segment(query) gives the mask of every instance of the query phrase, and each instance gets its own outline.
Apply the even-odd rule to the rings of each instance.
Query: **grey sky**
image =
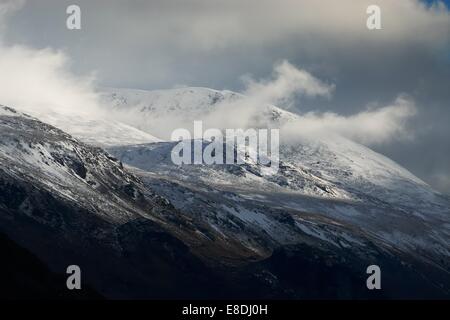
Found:
[[[229,0],[225,1],[213,0],[145,1],[91,0],[65,1],[47,0],[29,1],[9,19],[4,39],[7,44],[23,44],[37,48],[51,47],[64,50],[72,60],[72,71],[83,74],[95,71],[99,85],[105,86],[149,89],[170,88],[178,85],[201,86],[239,91],[243,89],[241,75],[250,74],[255,78],[265,78],[271,74],[275,62],[285,60],[327,82],[336,84],[332,99],[319,98],[298,100],[295,108],[303,112],[312,110],[331,111],[345,115],[365,110],[368,105],[386,105],[403,92],[415,100],[419,112],[410,122],[409,126],[414,136],[408,140],[396,140],[371,147],[389,156],[441,191],[450,193],[450,13],[444,6],[429,8],[417,0],[389,0],[375,1],[382,9],[382,30],[370,31],[366,28],[366,8],[372,1]],[[82,31],[70,31],[65,28],[66,9],[69,4],[78,4],[82,10]]]

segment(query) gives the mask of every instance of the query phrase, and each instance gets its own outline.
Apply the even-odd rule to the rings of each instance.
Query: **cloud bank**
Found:
[[[70,72],[70,60],[64,52],[48,48],[39,50],[19,45],[8,46],[0,44],[0,68],[6,76],[0,78],[0,103],[20,109],[39,117],[49,112],[81,115],[87,118],[98,117],[108,117],[119,121],[124,114],[107,113],[100,105],[99,95],[95,90],[92,76],[78,76]],[[256,80],[249,76],[244,77],[245,89],[240,99],[222,102],[215,110],[204,119],[208,126],[223,128],[243,128],[251,126],[266,105],[276,105],[287,108],[298,98],[307,97],[323,97],[331,99],[336,86],[320,80],[304,70],[297,68],[286,60],[274,65],[272,78]],[[283,131],[291,136],[306,134],[338,134],[366,144],[386,142],[404,132],[406,119],[413,115],[415,110],[413,104],[404,97],[400,97],[391,105],[348,116],[344,116],[329,112],[324,113],[312,112],[301,114],[296,120],[283,125]],[[19,8],[19,3],[5,2],[0,8],[1,18],[4,22],[7,14]],[[191,123],[184,123],[185,127],[190,127]],[[164,126],[160,123],[158,127]]]

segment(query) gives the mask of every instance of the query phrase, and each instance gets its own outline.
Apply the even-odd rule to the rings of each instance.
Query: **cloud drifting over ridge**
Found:
[[[304,70],[298,69],[287,61],[285,60],[274,66],[273,79],[268,81],[266,80],[256,81],[248,76],[243,78],[246,85],[245,95],[251,97],[256,97],[263,102],[274,104],[285,102],[294,95],[307,96],[315,97],[320,96],[330,97],[335,88],[335,85],[328,85],[313,76]]]
[[[346,117],[333,112],[300,112],[299,117],[283,124],[281,128],[286,138],[293,138],[300,135],[340,135],[367,145],[385,143],[398,139],[408,138],[412,133],[407,130],[407,120],[416,114],[416,108],[413,100],[405,95],[400,94],[391,105],[376,108],[372,107],[367,110]],[[240,99],[221,103],[216,110],[209,115],[206,120],[209,126],[231,128],[251,126],[266,105],[275,105],[282,108],[292,100],[294,96],[320,96],[332,99],[332,94],[335,89],[335,85],[326,84],[309,73],[294,66],[287,61],[274,65],[273,79],[257,81],[250,78],[246,79],[247,88]]]

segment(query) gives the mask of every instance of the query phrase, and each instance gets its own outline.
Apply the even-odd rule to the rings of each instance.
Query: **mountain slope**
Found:
[[[164,142],[122,147],[114,147],[107,149],[123,162],[151,188],[171,201],[176,208],[187,215],[207,222],[209,229],[204,235],[211,238],[236,239],[259,255],[268,257],[275,250],[289,246],[296,247],[306,242],[314,248],[320,247],[327,251],[351,249],[354,257],[373,259],[381,252],[400,257],[404,264],[407,259],[417,270],[422,269],[422,275],[438,273],[437,282],[444,281],[448,293],[450,257],[450,203],[448,199],[433,190],[425,183],[391,160],[363,146],[340,137],[318,138],[314,137],[285,142],[280,147],[280,170],[274,175],[267,174],[263,166],[248,161],[242,165],[188,165],[176,166],[171,162],[170,153],[176,142]],[[186,123],[206,117],[225,99],[238,99],[240,95],[201,88],[184,88],[165,91],[148,92],[128,90],[110,90],[106,94],[113,102],[113,108],[126,110],[131,114],[138,114],[140,118],[165,118],[167,114],[180,115],[180,121]],[[297,116],[272,106],[267,106],[272,112],[263,112],[257,122],[263,126],[268,123],[272,126],[293,119]],[[136,117],[130,116],[128,120],[130,125],[140,126],[142,122],[132,123]],[[153,130],[152,126],[143,126],[142,130]]]
[[[83,272],[83,282],[92,287],[103,296],[113,298],[184,296],[206,295],[211,290],[207,283],[215,278],[204,264],[192,253],[187,245],[200,242],[194,227],[188,220],[184,220],[168,202],[145,188],[140,180],[122,168],[121,164],[101,149],[84,144],[66,133],[7,107],[0,107],[0,159],[3,165],[0,171],[0,231],[20,246],[31,252],[55,273],[62,275],[70,264],[78,264]],[[197,291],[189,293],[194,284],[206,284]],[[59,290],[66,290],[65,282],[61,282]]]
[[[267,174],[263,166],[247,161],[244,165],[186,166],[176,166],[171,162],[170,153],[175,143],[161,143],[113,148],[109,150],[125,163],[149,173],[189,185],[197,185],[234,192],[270,193],[265,202],[288,209],[322,213],[334,218],[363,227],[392,245],[399,246],[406,250],[421,250],[424,255],[433,255],[435,260],[441,260],[441,254],[448,262],[450,251],[447,245],[450,241],[450,201],[433,190],[425,183],[391,160],[363,146],[340,137],[303,137],[284,141],[281,134],[280,159],[280,170],[275,174]],[[129,117],[130,125],[140,126],[140,121],[132,123],[138,118],[145,120],[148,125],[144,130],[152,130],[151,123],[166,117],[177,117],[185,123],[206,118],[227,102],[245,99],[242,95],[228,91],[218,91],[205,88],[182,88],[169,90],[147,91],[120,89],[108,89],[103,94],[105,101],[109,101],[113,110],[123,110],[139,116]],[[299,117],[274,106],[267,105],[259,113],[258,126],[268,125],[274,127]],[[344,201],[345,205],[327,205],[329,200]],[[315,197],[313,201],[302,200],[306,197]],[[287,200],[280,204],[278,197]],[[254,202],[261,202],[257,196]]]
[[[161,140],[151,135],[125,123],[109,118],[107,112],[98,114],[94,111],[90,113],[77,112],[76,110],[70,111],[62,109],[61,111],[55,110],[39,110],[31,108],[22,108],[20,110],[37,118],[42,121],[68,133],[86,143],[100,147],[128,145],[143,143],[157,142]]]

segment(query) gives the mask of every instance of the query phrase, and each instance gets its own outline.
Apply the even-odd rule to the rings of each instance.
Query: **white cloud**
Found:
[[[315,97],[320,96],[330,98],[334,89],[334,85],[329,85],[316,78],[306,71],[297,68],[285,60],[274,66],[273,75],[271,79],[255,80],[248,76],[244,77],[246,88],[239,99],[223,101],[217,105],[214,111],[206,116],[204,120],[209,127],[220,128],[245,128],[259,124],[254,122],[264,110],[264,107],[270,105],[278,105],[287,108],[291,105],[296,97],[307,96],[311,96]]]
[[[249,77],[245,78],[247,88],[245,92],[245,96],[257,98],[262,102],[274,104],[278,104],[280,102],[286,102],[286,98],[290,98],[294,95],[317,96],[323,96],[330,97],[334,89],[334,85],[327,85],[304,70],[299,70],[287,61],[284,61],[274,66],[274,79],[267,81],[256,81]]]
[[[37,116],[44,113],[55,111],[65,113],[74,113],[88,115],[98,114],[100,111],[97,94],[94,89],[93,82],[93,76],[78,76],[70,71],[70,58],[62,51],[48,48],[40,50],[21,45],[6,45],[0,41],[0,68],[2,74],[0,78],[0,104],[7,105]],[[0,26],[5,27],[11,14],[18,10],[25,4],[25,0],[0,0]],[[3,33],[1,28],[0,39]]]
[[[92,82],[92,77],[79,77],[70,72],[68,67],[69,61],[66,55],[62,52],[49,49],[37,50],[21,46],[0,46],[0,69],[2,73],[0,80],[0,103],[36,114],[40,112],[56,110],[65,112],[90,113],[97,110],[97,95],[93,89]]]
[[[299,120],[293,122],[285,125],[284,129],[289,136],[304,135],[332,135],[337,134],[362,143],[366,145],[384,143],[411,137],[412,132],[407,130],[407,120],[416,114],[416,108],[413,101],[404,96],[400,95],[392,104],[381,108],[364,111],[347,117],[332,112],[320,113],[310,112],[301,116]]]

